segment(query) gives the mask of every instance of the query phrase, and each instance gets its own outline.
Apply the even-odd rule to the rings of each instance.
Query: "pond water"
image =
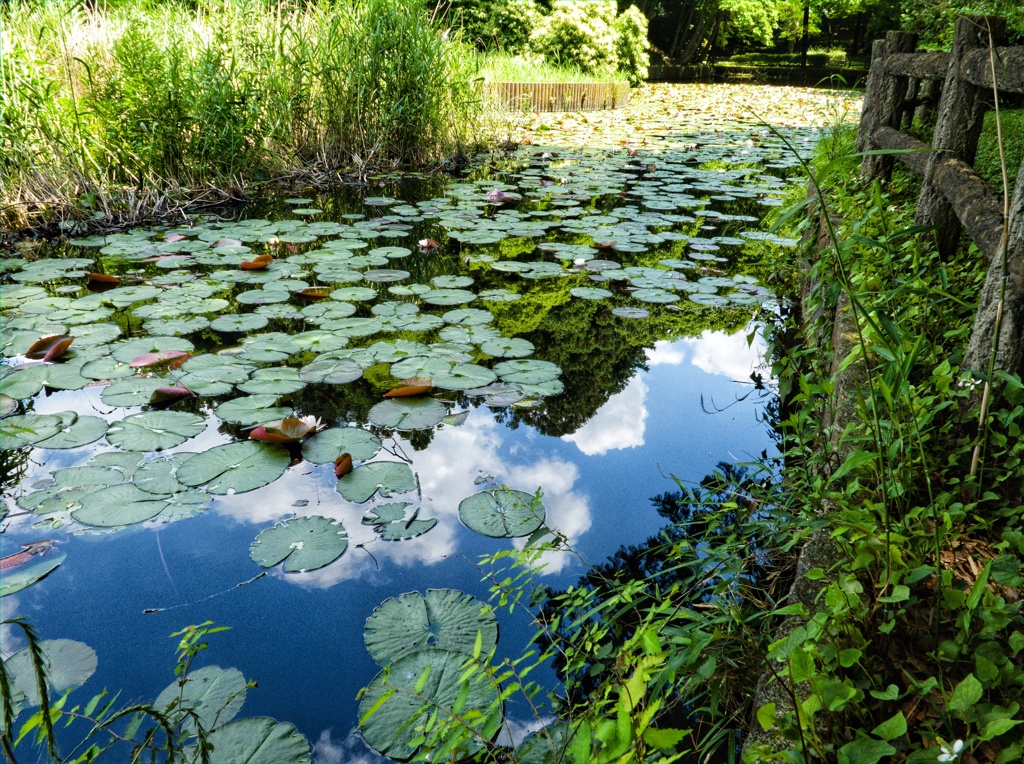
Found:
[[[563,534],[577,554],[551,553],[537,581],[563,587],[625,544],[640,543],[663,525],[649,498],[710,473],[717,463],[755,459],[774,445],[764,418],[765,393],[754,386],[762,345],[752,334],[761,311],[778,311],[775,298],[758,282],[775,248],[793,245],[761,230],[759,221],[798,179],[790,146],[762,127],[733,118],[713,129],[696,119],[651,147],[573,149],[537,142],[478,159],[460,179],[380,177],[335,193],[269,201],[174,226],[79,238],[3,260],[2,462],[6,519],[0,540],[5,558],[47,538],[53,547],[3,571],[2,617],[25,616],[45,639],[76,639],[95,649],[99,669],[81,693],[86,700],[105,686],[128,700],[153,700],[173,679],[174,630],[208,620],[233,628],[212,637],[200,665],[233,666],[260,684],[247,695],[242,715],[291,721],[309,740],[319,763],[378,759],[355,732],[359,691],[380,670],[362,644],[363,624],[379,604],[404,592],[450,587],[487,599],[476,559],[529,537],[541,521]],[[531,633],[529,622],[501,614],[498,657],[519,655]],[[801,152],[812,149],[816,132],[792,128],[783,132]],[[4,627],[4,656],[24,645],[18,631]],[[506,710],[511,728],[526,727],[530,716],[513,704]],[[348,452],[355,470],[338,480],[333,461]],[[384,398],[392,388],[420,386],[420,396]]]

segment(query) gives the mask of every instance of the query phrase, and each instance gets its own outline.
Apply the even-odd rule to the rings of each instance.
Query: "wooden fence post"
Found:
[[[932,147],[936,152],[929,161],[917,205],[916,222],[922,225],[934,224],[935,228],[935,239],[942,258],[950,257],[956,250],[962,227],[950,204],[933,181],[935,164],[942,159],[943,152],[950,152],[968,164],[973,165],[985,111],[990,101],[979,88],[959,78],[959,64],[964,54],[976,48],[988,47],[990,30],[993,44],[999,44],[1005,32],[1005,20],[1001,17],[969,16],[956,19],[948,71],[943,85],[937,120],[932,139]]]
[[[873,132],[882,127],[899,128],[907,92],[907,78],[890,75],[885,69],[885,57],[895,53],[913,53],[916,47],[917,34],[891,30],[884,41],[878,39],[873,43],[870,67],[861,120],[857,136],[856,151],[860,152],[878,148],[871,143]],[[882,155],[873,155],[862,158],[861,174],[870,180],[880,176],[888,177],[892,172],[893,158]]]

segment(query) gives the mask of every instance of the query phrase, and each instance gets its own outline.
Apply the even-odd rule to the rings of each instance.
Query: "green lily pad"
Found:
[[[247,692],[247,683],[241,672],[233,668],[224,669],[217,666],[207,666],[188,673],[182,685],[180,680],[173,681],[163,690],[154,702],[154,707],[164,711],[173,723],[180,722],[183,730],[190,735],[196,735],[196,718],[205,731],[231,721],[241,709]]]
[[[261,532],[250,547],[250,557],[261,566],[270,568],[284,561],[284,570],[288,572],[303,572],[324,567],[340,557],[348,547],[348,535],[340,521],[319,516],[293,518]]]
[[[561,369],[553,363],[534,359],[518,359],[497,363],[492,370],[506,382],[514,383],[535,384],[548,381],[556,378],[561,374]]]
[[[46,669],[46,683],[50,692],[55,695],[82,686],[94,673],[97,666],[97,656],[92,648],[81,642],[65,639],[41,640],[39,646]],[[12,682],[13,687],[29,706],[38,706],[41,702],[32,655],[27,646],[4,661],[4,666]]]
[[[246,492],[269,484],[279,478],[290,463],[290,457],[287,450],[281,446],[248,441],[217,446],[194,456],[179,467],[176,477],[179,482],[188,486],[206,486],[207,491],[214,494],[230,494]]]
[[[364,643],[373,660],[381,666],[385,666],[417,651],[446,650],[472,657],[480,638],[480,655],[486,655],[497,645],[498,625],[490,607],[476,598],[461,591],[450,589],[429,589],[425,597],[416,592],[408,592],[386,600],[376,608],[367,620],[363,632]]]
[[[169,385],[173,382],[167,378],[154,378],[132,377],[121,380],[108,386],[101,392],[100,397],[103,403],[111,406],[124,407],[138,406],[148,404],[153,393],[157,388]]]
[[[437,289],[457,289],[467,287],[474,283],[474,278],[467,276],[443,275],[435,277],[430,280],[431,285]]]
[[[45,383],[47,371],[47,366],[41,363],[37,365],[24,367],[15,371],[8,371],[11,367],[4,366],[0,367],[5,372],[0,383],[4,394],[16,400],[21,400],[33,397],[41,391]]]
[[[402,493],[416,489],[417,482],[410,466],[404,462],[372,462],[358,467],[337,481],[336,489],[345,499],[354,503],[363,503],[378,493],[383,498],[388,498],[394,494]]]
[[[489,713],[496,708],[500,711],[500,698],[497,686],[485,668],[463,653],[446,650],[424,650],[403,657],[383,669],[365,691],[359,706],[360,729],[367,744],[377,752],[398,761],[408,761],[420,750],[416,738],[422,733],[418,730],[432,713],[457,716],[473,727],[477,735],[488,740],[497,733],[503,723],[503,713]],[[473,664],[473,670],[466,669],[469,664]]]
[[[654,303],[670,303],[679,301],[679,296],[673,292],[664,289],[656,288],[641,289],[631,293],[634,298],[643,302]]]
[[[254,331],[264,328],[269,323],[269,319],[264,315],[256,313],[241,313],[237,314],[221,316],[215,319],[210,323],[210,327],[218,332],[227,333],[236,333]]]
[[[502,489],[477,493],[463,500],[459,506],[459,516],[463,523],[469,528],[487,536],[499,538],[513,538],[527,536],[541,526],[545,518],[544,506],[531,495],[523,491]]]
[[[180,384],[198,395],[209,396],[225,395],[231,392],[235,386],[247,380],[256,367],[228,356],[205,355],[190,359],[181,368],[185,373],[178,378]]]
[[[113,346],[111,354],[114,359],[123,363],[128,363],[142,355],[170,350],[189,352],[195,349],[193,343],[188,340],[179,337],[159,336],[147,337],[122,341]]]
[[[196,454],[189,452],[182,452],[171,455],[162,456],[152,460],[142,463],[135,472],[132,482],[135,486],[148,493],[168,495],[186,491],[186,487],[177,481],[176,474],[181,465]]]
[[[516,750],[516,761],[520,764],[558,764],[570,761],[568,749],[573,740],[573,730],[569,723],[559,720],[550,726],[537,731],[529,735]]]
[[[5,418],[0,432],[0,450],[10,450],[33,444],[37,442],[56,435],[64,427],[62,417],[58,415],[25,414]]]
[[[219,725],[206,735],[206,743],[213,747],[215,760],[226,762],[243,762],[247,764],[311,764],[311,750],[308,741],[292,724],[265,717],[254,717],[235,720]],[[185,750],[187,762],[198,764],[202,760],[197,748],[189,748]]]
[[[32,445],[39,448],[54,449],[67,449],[76,448],[93,442],[101,438],[108,430],[108,423],[100,417],[75,415],[71,412],[63,412],[64,418],[64,425],[60,431],[48,438],[37,441]]]
[[[61,550],[52,548],[42,555],[35,555],[31,561],[19,566],[5,570],[0,579],[0,596],[6,596],[18,592],[43,579],[59,567],[66,558],[66,554]]]
[[[577,287],[570,290],[570,294],[581,299],[594,300],[600,300],[609,298],[613,295],[609,290],[593,287]]]
[[[375,283],[386,283],[404,280],[411,275],[408,271],[396,269],[377,269],[375,270],[368,270],[363,273],[363,278],[367,281]]]
[[[253,372],[249,380],[237,386],[240,391],[252,394],[264,394],[283,395],[300,390],[305,386],[305,382],[299,379],[298,370],[290,367],[276,367],[259,369]]]
[[[310,383],[342,384],[354,381],[362,377],[364,368],[352,358],[321,356],[308,365],[301,368],[298,373],[299,380]]]
[[[261,394],[248,396],[227,401],[217,406],[215,410],[216,415],[224,421],[232,423],[246,425],[259,424],[289,417],[292,412],[291,408],[277,406],[278,396],[271,394]]]
[[[497,379],[497,375],[491,369],[473,364],[454,364],[445,369],[438,369],[427,375],[432,378],[436,387],[448,390],[463,390],[487,385]]]
[[[481,353],[500,358],[523,358],[532,355],[535,350],[534,345],[525,339],[500,337],[483,342],[480,346]]]
[[[323,430],[310,438],[302,445],[302,454],[309,461],[315,464],[333,463],[337,457],[347,452],[355,461],[366,461],[373,458],[381,449],[381,442],[373,433],[358,427],[334,427]]]
[[[161,496],[145,492],[130,483],[124,483],[105,487],[81,497],[79,508],[72,510],[71,517],[78,522],[88,525],[100,527],[116,527],[140,523],[155,517],[165,508],[167,496]]]
[[[384,400],[371,408],[368,415],[369,420],[372,424],[389,429],[401,431],[408,431],[431,428],[439,424],[447,413],[447,409],[443,403],[432,398],[420,398],[395,398]]]
[[[331,292],[330,296],[332,300],[343,302],[362,302],[376,299],[377,293],[374,289],[367,287],[343,287]]]
[[[127,363],[121,362],[110,356],[89,360],[80,368],[80,374],[89,379],[103,380],[123,378],[135,375],[135,370]]]
[[[462,289],[431,289],[421,295],[421,299],[425,302],[434,305],[444,306],[464,304],[471,302],[476,299],[476,295],[470,291]]]
[[[397,502],[380,505],[369,510],[362,520],[362,524],[372,526],[382,539],[388,541],[404,540],[414,538],[427,532],[435,526],[438,521],[434,518],[419,518],[420,508],[405,502]]]
[[[107,430],[107,441],[125,451],[159,451],[177,446],[205,430],[205,418],[188,412],[165,411],[151,411],[132,415],[112,424]]]

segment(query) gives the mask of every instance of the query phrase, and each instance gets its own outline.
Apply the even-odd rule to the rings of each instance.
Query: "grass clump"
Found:
[[[332,173],[342,168],[426,163],[459,152],[472,138],[480,107],[473,86],[473,58],[469,48],[441,32],[416,0],[359,0],[340,4],[323,0],[300,4],[254,0],[204,0],[91,8],[68,0],[5,5],[0,14],[5,32],[0,69],[0,200],[7,218],[47,205],[65,206],[77,200],[154,199],[177,188],[232,187],[285,175]]]
[[[486,82],[550,82],[557,83],[620,82],[624,80],[623,74],[610,70],[586,71],[572,64],[554,64],[536,56],[511,56],[507,54],[493,52],[480,55],[478,60],[479,74]]]

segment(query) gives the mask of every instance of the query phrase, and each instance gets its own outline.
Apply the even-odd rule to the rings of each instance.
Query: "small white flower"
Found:
[[[952,762],[957,759],[964,748],[964,741],[958,739],[950,746],[942,745],[940,746],[941,752],[937,758],[937,762]]]
[[[320,429],[324,426],[322,421],[317,417],[313,415],[308,415],[300,418],[300,421],[308,427],[312,433]]]

